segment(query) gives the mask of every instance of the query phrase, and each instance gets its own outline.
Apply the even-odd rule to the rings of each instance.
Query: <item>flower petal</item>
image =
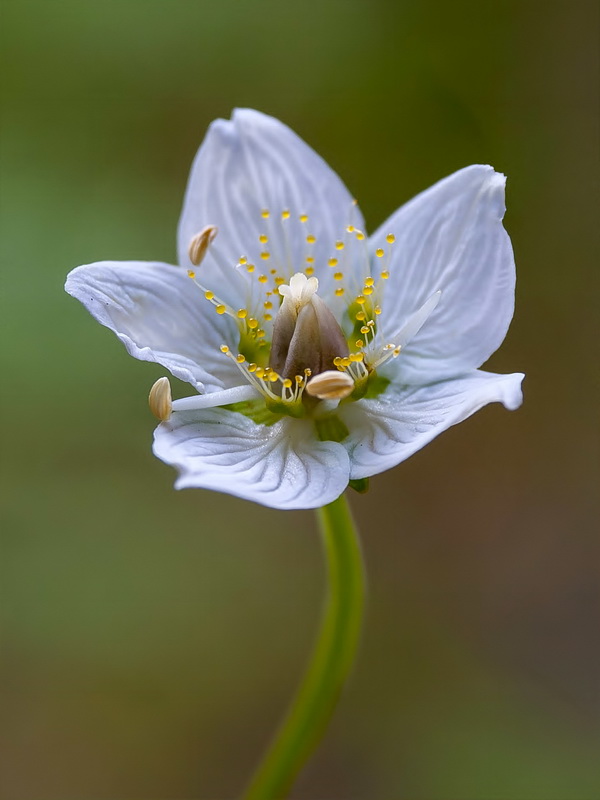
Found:
[[[217,225],[219,232],[202,265],[202,277],[206,285],[215,284],[244,255],[259,268],[277,268],[286,278],[304,267],[307,254],[314,256],[322,294],[333,281],[332,272],[326,265],[327,259],[335,254],[335,241],[343,238],[345,227],[350,223],[362,228],[363,220],[344,184],[323,159],[284,124],[271,117],[250,109],[237,109],[230,120],[219,119],[212,123],[192,165],[178,231],[179,263],[189,265],[188,248],[191,238],[207,224]],[[244,305],[239,294],[225,297],[227,303]],[[268,262],[261,261],[260,254],[264,249],[271,254]],[[305,238],[310,234],[316,236],[316,242],[309,247]],[[262,246],[257,239],[263,233],[270,240]],[[301,214],[309,215],[305,223],[298,221]],[[290,211],[290,218],[282,219],[282,211]],[[264,209],[269,211],[268,219],[261,216]]]
[[[335,500],[348,485],[349,461],[345,448],[334,442],[322,442],[317,439],[310,421],[286,417],[272,425],[257,424],[244,415],[221,408],[174,412],[168,422],[163,422],[155,431],[154,452],[157,457],[177,468],[180,474],[175,488],[205,488],[224,492],[268,506],[283,509],[299,509],[319,507]]]
[[[224,356],[219,349],[223,342],[235,347],[235,335],[229,320],[217,315],[183,269],[166,264],[142,262],[113,262],[107,261],[82,266],[75,269],[68,275],[65,290],[79,300],[98,321],[115,332],[130,354],[139,359],[162,364],[176,377],[190,383],[200,391],[212,391],[240,383],[240,375],[232,361]]]
[[[380,473],[398,464],[423,447],[443,431],[460,422],[488,403],[501,402],[509,410],[515,410],[522,402],[521,383],[524,376],[520,374],[498,375],[477,370],[469,374],[455,379],[421,387],[389,387],[378,399],[364,400],[341,408],[340,414],[351,432],[345,443],[351,459],[351,478],[358,479]]]
[[[383,305],[382,321],[387,335],[397,328],[436,291],[442,290],[441,300],[428,321],[410,343],[396,364],[403,383],[425,383],[457,375],[480,366],[499,346],[505,337],[514,309],[515,266],[510,239],[503,227],[505,178],[491,167],[475,165],[459,171],[438,183],[409,202],[388,219],[371,239],[372,248],[388,248],[385,236],[390,233],[395,235]]]

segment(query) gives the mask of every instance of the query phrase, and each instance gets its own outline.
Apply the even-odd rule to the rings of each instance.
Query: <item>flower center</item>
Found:
[[[311,233],[308,215],[301,213],[295,223],[289,210],[285,209],[276,218],[265,208],[261,213],[262,232],[258,235],[258,259],[266,267],[261,270],[243,254],[233,268],[233,275],[243,283],[246,299],[244,307],[235,309],[198,281],[195,269],[187,272],[219,315],[226,314],[236,321],[239,332],[236,354],[226,343],[221,346],[222,353],[234,361],[248,382],[264,396],[269,406],[296,416],[302,414],[319,399],[342,399],[351,395],[357,399],[365,394],[369,381],[379,366],[398,355],[405,344],[402,328],[391,340],[384,340],[378,324],[382,309],[384,284],[389,277],[389,261],[395,238],[391,233],[386,236],[387,252],[381,247],[375,251],[373,261],[379,268],[373,271],[365,234],[350,221],[340,238],[334,241],[326,264],[316,264],[316,236]],[[192,238],[189,249],[190,261],[198,267],[208,250],[228,281],[232,279],[232,268],[219,252],[215,226],[209,225]],[[289,225],[300,223],[305,244],[303,270],[299,272],[292,262]],[[318,294],[319,282],[314,276],[315,266],[325,270],[324,279],[330,286],[328,303]],[[418,311],[418,329],[437,303],[438,297]],[[328,280],[328,270],[333,280]]]

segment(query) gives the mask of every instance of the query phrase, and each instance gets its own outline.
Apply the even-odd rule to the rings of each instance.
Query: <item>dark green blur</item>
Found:
[[[518,264],[517,311],[505,344],[489,363],[491,371],[526,371],[524,408],[515,413],[489,406],[350,498],[363,534],[371,597],[358,665],[322,747],[292,793],[296,800],[584,800],[599,796],[597,541],[595,535],[597,321],[598,75],[596,3],[343,0],[289,2],[262,0],[0,0],[2,114],[0,224],[2,275],[2,682],[3,800],[222,800],[238,796],[292,694],[313,638],[324,588],[323,566],[313,513],[284,513],[202,490],[173,491],[174,472],[151,456],[152,420],[146,402],[149,387],[165,370],[130,358],[120,343],[61,289],[67,271],[78,264],[107,259],[175,259],[175,232],[189,165],[210,121],[237,106],[252,106],[283,119],[327,159],[358,198],[371,231],[401,203],[447,174],[470,163],[490,163],[509,176],[507,222]]]

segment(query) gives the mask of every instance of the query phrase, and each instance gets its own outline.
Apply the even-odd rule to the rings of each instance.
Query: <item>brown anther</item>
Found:
[[[336,370],[328,370],[317,375],[309,380],[306,386],[306,391],[309,395],[322,399],[342,399],[350,395],[354,389],[354,381],[347,373]]]
[[[207,225],[191,239],[188,249],[188,255],[192,263],[196,266],[200,265],[205,256],[209,246],[212,244],[218,232],[218,228],[214,225]]]
[[[154,415],[162,422],[168,420],[172,411],[172,397],[170,383],[168,377],[161,377],[155,382],[150,391],[148,400],[150,409]]]

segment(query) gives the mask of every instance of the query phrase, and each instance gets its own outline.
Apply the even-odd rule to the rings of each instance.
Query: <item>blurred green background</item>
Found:
[[[525,406],[515,414],[490,406],[395,469],[374,479],[368,495],[351,497],[362,530],[370,580],[368,619],[359,662],[322,747],[292,792],[296,800],[585,800],[599,796],[598,546],[593,525],[598,474],[595,454],[597,207],[598,193],[597,2],[330,1],[302,3],[174,0],[1,0],[2,138],[1,142],[3,607],[2,656],[3,799],[17,800],[220,799],[238,796],[297,683],[317,624],[325,577],[312,513],[282,513],[204,491],[173,492],[173,472],[152,457],[147,390],[163,369],[130,359],[117,340],[62,291],[64,276],[75,265],[101,259],[175,259],[175,231],[189,166],[209,122],[239,106],[255,107],[283,119],[328,160],[358,198],[372,231],[398,204],[469,162],[490,163],[509,176],[507,225],[519,265],[516,316],[505,344],[489,363],[491,371],[526,371]]]

